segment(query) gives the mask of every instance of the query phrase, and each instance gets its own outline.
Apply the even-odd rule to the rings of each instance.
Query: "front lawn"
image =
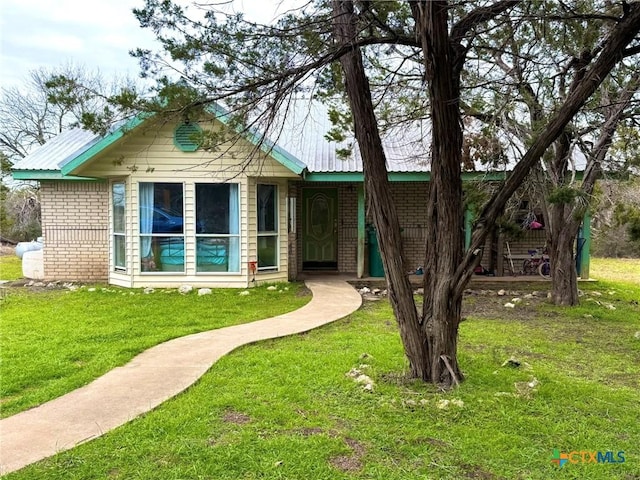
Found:
[[[222,358],[196,385],[148,414],[96,440],[7,476],[7,480],[28,479],[271,479],[526,479],[575,478],[632,480],[640,477],[640,424],[637,411],[640,404],[640,285],[610,282],[581,283],[583,306],[573,309],[548,306],[542,293],[528,298],[525,292],[509,292],[504,298],[487,291],[465,299],[467,320],[461,324],[459,357],[467,380],[449,393],[403,377],[406,366],[391,309],[386,301],[369,302],[350,317],[305,334],[245,346]],[[559,467],[551,461],[554,452],[599,452],[618,463],[589,463],[590,454],[571,457],[580,462]],[[353,368],[373,379],[373,391],[366,391],[354,378]],[[511,309],[502,306],[516,294],[524,299]]]
[[[11,287],[0,301],[1,328],[0,343],[2,358],[0,397],[1,415],[5,417],[52,399],[87,383],[117,366],[122,365],[142,351],[170,339],[190,334],[270,317],[296,309],[307,303],[310,298],[301,284],[279,285],[278,290],[268,290],[266,285],[250,289],[250,294],[245,296],[235,289],[215,289],[211,295],[200,296],[194,291],[184,296],[175,289],[159,290],[146,294],[140,289],[136,290],[102,286],[82,287],[75,291],[59,288]]]
[[[597,280],[610,280],[630,283],[640,285],[640,259],[622,258],[591,258],[590,276]]]
[[[7,255],[0,255],[0,280],[7,280],[11,281],[16,280],[22,277],[22,260],[12,253]]]

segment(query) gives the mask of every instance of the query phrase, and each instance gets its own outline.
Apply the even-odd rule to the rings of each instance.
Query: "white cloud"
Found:
[[[14,37],[9,40],[9,47],[17,49],[26,48],[36,48],[45,51],[51,51],[62,52],[68,55],[72,55],[79,52],[83,52],[86,47],[85,41],[80,37],[70,34],[50,32],[44,32],[33,35],[18,37]]]
[[[142,0],[2,0],[2,9],[0,17],[2,36],[0,64],[2,86],[20,85],[26,82],[31,71],[43,68],[49,70],[70,64],[86,68],[91,71],[99,70],[106,76],[136,76],[138,71],[137,62],[129,56],[128,52],[136,47],[153,45],[153,34],[140,28],[132,12],[132,8],[141,6]]]
[[[86,67],[89,71],[99,70],[106,76],[136,76],[138,71],[136,60],[131,58],[128,52],[138,47],[159,48],[151,31],[140,28],[132,12],[133,8],[142,8],[144,0],[0,0],[0,33],[1,37],[0,56],[0,86],[18,86],[25,83],[31,71],[43,68],[50,70],[71,63],[80,67]],[[305,0],[236,0],[225,9],[245,12],[247,18],[255,21],[268,22],[285,12],[294,4],[306,3]],[[184,4],[190,4],[190,0],[178,0]]]

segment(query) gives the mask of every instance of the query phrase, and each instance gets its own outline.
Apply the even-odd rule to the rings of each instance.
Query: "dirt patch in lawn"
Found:
[[[483,480],[493,480],[502,479],[502,477],[499,477],[494,474],[483,469],[481,467],[464,464],[462,464],[461,467],[464,471],[464,479]]]
[[[548,314],[541,307],[549,304],[547,297],[550,284],[535,283],[520,285],[515,289],[507,285],[500,289],[475,288],[464,290],[462,317],[470,317],[482,319],[529,320]],[[376,300],[386,298],[388,290],[379,288],[372,288],[355,284],[355,286],[365,301],[362,308],[365,309]],[[418,310],[422,307],[423,288],[418,288],[414,290]]]
[[[305,297],[310,296],[312,295],[311,291],[308,287],[304,286],[302,286],[296,294],[297,297]]]
[[[462,313],[463,317],[471,317],[483,319],[524,320],[530,320],[542,316],[542,306],[549,304],[546,290],[533,290],[529,291],[519,290],[467,290],[464,297]]]
[[[239,425],[243,425],[248,423],[252,420],[248,415],[235,411],[231,410],[226,412],[223,416],[223,421],[227,423],[231,423]]]
[[[361,443],[354,439],[346,437],[344,440],[352,451],[352,453],[348,455],[343,455],[332,457],[329,461],[333,467],[343,472],[355,472],[361,470],[363,465],[362,462],[362,458],[366,451],[365,447]]]

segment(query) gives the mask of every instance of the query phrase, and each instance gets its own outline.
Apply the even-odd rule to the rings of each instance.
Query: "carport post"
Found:
[[[473,205],[469,205],[465,207],[464,218],[465,240],[464,245],[465,251],[468,250],[471,242],[472,232],[472,223],[474,215]]]
[[[581,256],[581,264],[580,277],[585,280],[590,278],[590,256],[591,234],[591,212],[587,210],[583,218],[583,232],[584,242],[582,247]]]

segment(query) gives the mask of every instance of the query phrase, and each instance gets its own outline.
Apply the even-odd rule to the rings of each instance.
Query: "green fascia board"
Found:
[[[117,129],[104,137],[91,147],[60,168],[60,172],[65,177],[81,166],[108,147],[121,138],[128,132],[142,124],[146,120],[154,114],[146,113],[142,113],[133,118]]]
[[[310,182],[358,182],[363,183],[363,174],[358,172],[310,172],[305,172],[303,177],[305,181]]]
[[[362,172],[310,172],[305,174],[304,179],[311,182],[363,182],[364,177]],[[389,172],[388,177],[389,181],[394,182],[428,182],[431,178],[430,172]],[[503,172],[462,172],[462,181],[476,181],[480,180],[491,181],[504,180],[507,175]]]
[[[56,170],[17,170],[12,172],[13,179],[18,180],[48,180],[83,181],[98,181],[99,179],[91,177],[71,176],[63,175],[60,171]]]
[[[311,182],[349,182],[362,183],[364,180],[364,176],[362,172],[309,172],[304,175],[304,180]],[[426,172],[392,172],[387,175],[390,182],[424,182],[430,180],[430,173]]]
[[[259,146],[262,151],[273,158],[286,168],[300,176],[306,169],[306,165],[296,157],[285,150],[258,132],[252,129],[243,130],[242,128],[236,128],[236,132],[244,135],[249,142],[255,146]],[[230,114],[223,107],[216,103],[209,105],[206,110],[213,115],[227,127],[230,122]]]

